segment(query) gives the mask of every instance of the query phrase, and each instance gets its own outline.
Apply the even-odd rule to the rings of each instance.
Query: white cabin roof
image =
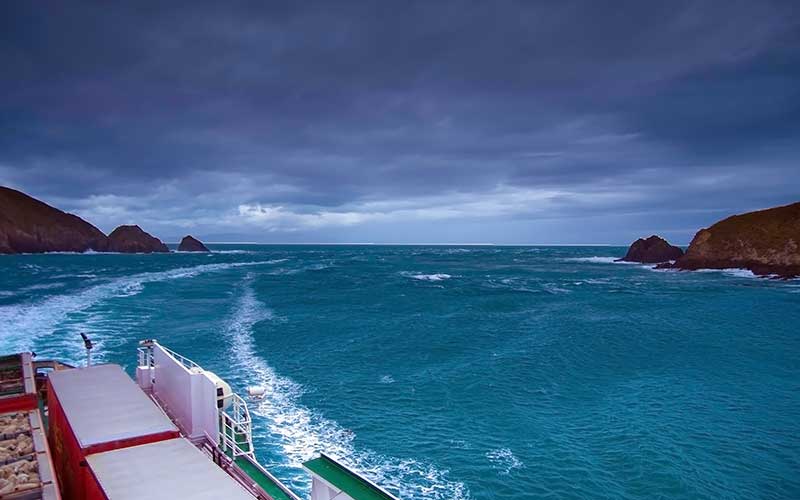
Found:
[[[84,368],[52,371],[49,375],[49,379],[69,424],[82,448],[112,441],[178,430],[172,422],[164,413],[125,373],[119,365],[111,364],[103,364]]]
[[[92,471],[108,498],[112,500],[140,500],[144,498],[151,500],[170,500],[183,498],[216,500],[221,499],[231,500],[244,499],[250,500],[254,498],[238,483],[185,438],[176,438],[167,440],[90,455],[86,459]]]

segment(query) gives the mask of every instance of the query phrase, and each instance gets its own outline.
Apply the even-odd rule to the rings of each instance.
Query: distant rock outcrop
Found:
[[[187,234],[181,241],[178,247],[178,251],[187,252],[210,252],[210,250],[201,242],[192,236]]]
[[[116,228],[108,237],[108,250],[113,252],[132,253],[142,253],[169,252],[168,247],[158,239],[145,232],[137,225],[123,225]]]
[[[664,239],[655,235],[653,235],[645,239],[641,238],[636,240],[630,247],[625,256],[617,261],[645,263],[652,263],[656,264],[676,260],[683,256],[683,252],[681,248],[670,244]]]
[[[716,223],[707,229],[701,229],[695,236],[685,254],[672,267],[685,270],[739,268],[748,269],[757,275],[776,275],[786,278],[800,276],[800,202],[789,205],[732,216]]]
[[[84,252],[88,250],[105,251],[108,246],[108,239],[101,231],[79,217],[59,210],[16,190],[0,186],[0,253],[10,254],[19,253],[38,253],[59,251]]]

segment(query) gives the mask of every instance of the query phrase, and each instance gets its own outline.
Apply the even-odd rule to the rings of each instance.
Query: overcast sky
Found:
[[[136,223],[168,242],[188,233],[210,241],[317,242],[626,243],[656,232],[676,243],[687,243],[698,229],[731,214],[800,200],[800,1],[640,1],[411,2],[128,2],[124,4],[11,0],[0,5],[0,182],[84,217],[107,232],[122,223]]]

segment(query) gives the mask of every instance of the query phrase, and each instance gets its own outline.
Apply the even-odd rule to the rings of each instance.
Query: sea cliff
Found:
[[[742,268],[747,269],[758,275],[774,275],[785,278],[800,276],[800,202],[789,205],[732,216],[699,231],[693,239],[685,254],[670,267],[686,270],[707,269]]]
[[[120,226],[107,236],[95,226],[75,215],[64,212],[24,193],[7,187],[0,186],[0,254],[103,251],[130,253],[170,252],[160,240],[145,232],[138,226]]]
[[[62,211],[16,190],[0,186],[0,253],[10,254],[19,253],[38,253],[58,251],[83,252],[91,250],[104,252],[108,247],[108,239],[99,229],[77,216]]]

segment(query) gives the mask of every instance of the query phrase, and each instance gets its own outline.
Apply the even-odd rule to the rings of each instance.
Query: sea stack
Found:
[[[108,239],[100,230],[79,217],[59,210],[16,190],[0,186],[0,254],[33,253],[64,251],[68,252],[105,251],[108,245]]]
[[[800,202],[789,205],[737,215],[725,219],[705,229],[701,229],[694,237],[685,255],[677,261],[672,267],[685,270],[739,268],[747,269],[758,275],[775,275],[785,278],[800,276]]]
[[[670,244],[664,239],[656,235],[653,235],[645,239],[641,238],[636,240],[629,248],[625,256],[617,261],[644,263],[656,264],[671,261],[675,261],[683,256],[683,252],[681,248]]]
[[[123,225],[116,228],[108,237],[109,243],[108,250],[112,252],[131,253],[144,253],[169,252],[168,247],[158,239],[145,232],[137,225]]]
[[[185,252],[211,252],[203,243],[190,235],[186,235],[181,241],[178,247],[178,251]]]

